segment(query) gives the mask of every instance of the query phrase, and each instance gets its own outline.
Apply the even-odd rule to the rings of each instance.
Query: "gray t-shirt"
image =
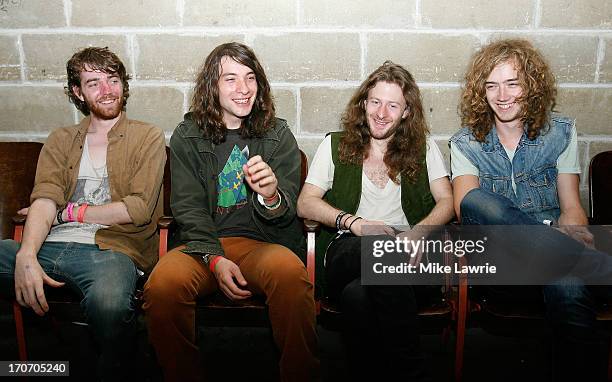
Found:
[[[71,196],[69,201],[80,205],[86,203],[89,205],[103,205],[111,202],[110,189],[106,163],[100,167],[95,167],[89,155],[88,141],[86,137],[81,159],[75,192]],[[64,224],[53,226],[45,241],[50,242],[74,242],[86,244],[95,244],[95,235],[98,229],[109,227],[105,225],[90,223],[69,222]]]

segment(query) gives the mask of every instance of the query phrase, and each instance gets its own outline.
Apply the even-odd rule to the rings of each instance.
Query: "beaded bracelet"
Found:
[[[277,200],[273,205],[267,205],[266,200],[272,200],[275,198],[264,199],[264,207],[269,210],[274,210],[278,208],[281,204],[282,201],[280,193],[277,192],[278,199]],[[275,196],[276,198],[276,195]]]
[[[347,214],[346,212],[342,211],[337,215],[335,223],[337,230],[341,230],[341,226],[340,225],[342,217]]]
[[[57,213],[56,217],[58,224],[59,225],[67,223],[63,220],[62,216],[64,209],[59,209]]]
[[[75,221],[74,216],[74,212],[73,210],[76,204],[72,202],[69,202],[66,208],[67,210],[67,217],[69,222],[73,222]]]

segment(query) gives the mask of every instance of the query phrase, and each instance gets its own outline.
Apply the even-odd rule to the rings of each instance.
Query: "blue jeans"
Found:
[[[546,315],[554,333],[554,380],[598,380],[604,377],[604,367],[601,361],[601,336],[598,331],[596,316],[596,298],[611,299],[610,287],[602,285],[587,287],[582,279],[572,276],[568,276],[541,287],[546,310]],[[460,205],[462,224],[473,225],[538,225],[542,224],[520,210],[510,199],[482,189],[474,189],[467,193]],[[610,258],[605,254],[590,249],[552,228],[545,237],[538,237],[536,241],[531,237],[513,237],[514,243],[525,243],[525,252],[554,258],[554,256],[574,250],[581,251],[581,255],[597,257],[601,262],[588,262],[592,265],[605,267]],[[506,287],[508,295],[522,289],[515,287]],[[586,373],[594,373],[589,375],[593,379],[585,378]],[[511,299],[515,302],[521,297]]]
[[[127,255],[110,250],[100,250],[97,245],[68,242],[49,242],[42,245],[37,258],[43,270],[54,280],[67,283],[63,288],[70,288],[83,298],[80,303],[100,351],[98,366],[101,377],[117,377],[121,372],[122,363],[128,360],[129,348],[127,339],[133,337],[135,333],[133,326],[135,314],[134,303],[134,295],[138,274],[135,264]],[[2,240],[0,244],[0,285],[2,292],[14,296],[14,277],[15,257],[20,244],[12,240]]]

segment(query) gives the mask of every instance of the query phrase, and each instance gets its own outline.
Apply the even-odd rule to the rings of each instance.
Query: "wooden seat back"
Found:
[[[43,145],[37,142],[0,142],[0,239],[6,239],[13,238],[13,226],[12,219],[16,214],[19,209],[30,206],[29,199],[33,188],[36,170],[39,154]]]
[[[590,214],[593,224],[604,225],[612,225],[612,151],[607,151],[595,155],[591,160],[589,168],[589,194]]]

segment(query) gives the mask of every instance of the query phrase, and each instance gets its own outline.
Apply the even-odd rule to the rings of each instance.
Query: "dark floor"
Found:
[[[464,369],[464,381],[549,381],[548,360],[550,356],[550,348],[543,339],[510,338],[491,335],[479,329],[469,329],[466,337]],[[237,381],[278,381],[277,362],[278,355],[273,343],[270,330],[266,328],[201,328],[199,337],[203,358],[207,360],[215,359],[214,370],[209,371],[210,380]],[[95,368],[95,352],[86,327],[68,323],[60,325],[59,330],[55,330],[50,320],[41,320],[28,316],[27,325],[28,350],[31,360],[69,360],[72,380],[92,380],[92,372]],[[424,352],[429,355],[429,369],[434,381],[452,381],[454,353],[454,340],[453,336],[447,344],[443,344],[440,335],[422,335]],[[338,333],[319,327],[321,359],[323,376],[326,381],[347,381],[343,350]],[[0,302],[0,360],[15,360],[17,356],[11,305]],[[157,381],[161,378],[151,349],[147,344],[143,330],[139,354],[135,354],[135,361],[140,367],[140,380]],[[59,338],[56,332],[62,333]]]

